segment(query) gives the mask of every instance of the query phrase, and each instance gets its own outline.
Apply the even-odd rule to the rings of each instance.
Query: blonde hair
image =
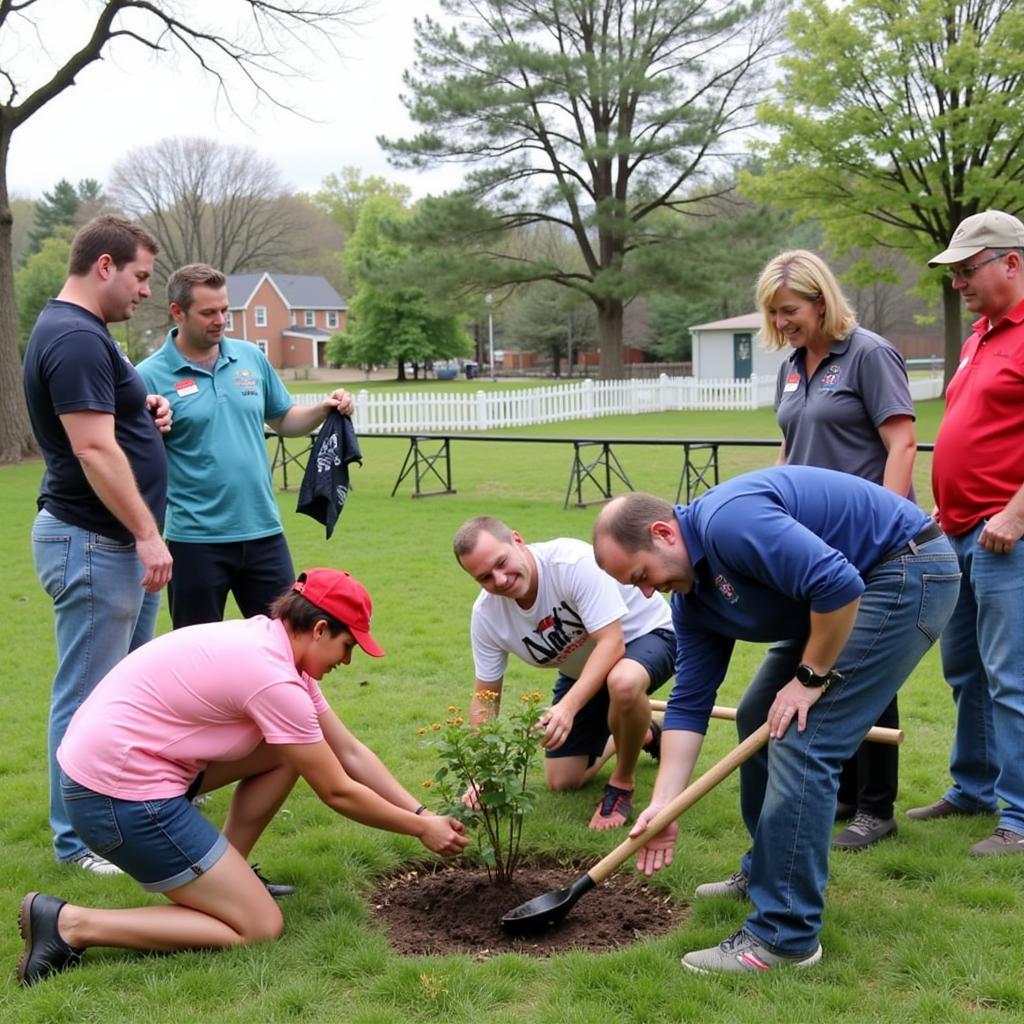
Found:
[[[785,337],[776,327],[769,311],[776,293],[780,288],[786,287],[810,302],[824,301],[822,332],[830,343],[849,334],[856,325],[856,314],[845,297],[837,280],[825,262],[816,254],[806,250],[795,250],[780,253],[768,263],[759,277],[756,288],[756,299],[762,318],[761,340],[766,349],[773,350],[782,349],[788,344]]]

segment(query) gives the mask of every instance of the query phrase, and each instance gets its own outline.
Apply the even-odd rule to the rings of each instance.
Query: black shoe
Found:
[[[19,930],[26,946],[17,966],[17,979],[22,984],[28,986],[53,974],[78,965],[83,951],[71,946],[60,937],[57,918],[66,902],[55,897],[31,891],[24,898],[21,904],[18,917]]]
[[[251,869],[269,893],[275,899],[282,899],[293,894],[296,889],[293,885],[281,883],[275,883],[267,879],[261,872],[257,864],[252,864]]]

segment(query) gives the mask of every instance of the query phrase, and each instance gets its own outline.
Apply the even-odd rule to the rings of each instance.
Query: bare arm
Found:
[[[139,492],[128,458],[116,441],[114,415],[90,411],[61,414],[60,419],[89,484],[102,503],[135,538],[137,554],[145,569],[141,584],[147,591],[154,592],[166,585],[171,576],[172,558],[164,543],[153,515]]]
[[[878,428],[879,435],[887,451],[887,456],[882,485],[905,498],[911,489],[913,467],[916,454],[916,435],[912,417],[904,415],[889,417]]]
[[[503,681],[503,677],[495,681],[485,681],[475,677],[474,690],[471,698],[469,718],[470,723],[475,725],[496,717],[500,709],[500,703]]]
[[[336,408],[344,415],[350,415],[354,408],[354,403],[349,393],[343,389],[338,389],[319,405],[307,406],[292,405],[282,416],[267,421],[272,430],[282,436],[293,437],[311,433],[322,424],[331,410]]]
[[[783,439],[776,460],[775,465],[786,465],[786,453],[785,442]]]
[[[550,708],[541,718],[539,724],[545,729],[541,745],[546,749],[554,750],[562,746],[568,737],[576,714],[604,685],[613,666],[624,656],[625,648],[620,620],[615,621],[591,634],[596,644],[588,658],[579,677],[558,703]]]

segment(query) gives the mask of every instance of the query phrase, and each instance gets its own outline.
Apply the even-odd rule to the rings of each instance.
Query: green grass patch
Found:
[[[762,1024],[769,1022],[1011,1022],[1024,1013],[1024,984],[1017,966],[1024,938],[1020,859],[971,860],[966,849],[990,829],[989,818],[911,823],[901,809],[938,797],[945,785],[954,711],[933,650],[900,694],[903,724],[899,837],[865,853],[833,857],[820,969],[726,980],[690,975],[677,962],[686,950],[715,943],[744,922],[744,907],[723,900],[692,903],[683,928],[661,939],[600,956],[573,954],[538,962],[518,956],[399,958],[377,930],[367,898],[379,875],[425,853],[417,841],[364,828],[330,813],[301,783],[255,850],[268,875],[293,881],[300,889],[284,906],[287,931],[277,944],[226,952],[147,957],[115,950],[90,951],[82,969],[24,992],[15,986],[13,969],[21,947],[14,921],[19,900],[31,888],[97,906],[140,905],[152,900],[128,879],[103,879],[59,867],[52,859],[46,816],[45,725],[54,658],[51,606],[35,578],[28,541],[41,463],[0,469],[0,605],[4,617],[0,647],[0,772],[3,787],[0,955],[7,965],[0,988],[0,1020],[13,1023],[134,1021],[150,1024],[278,1022],[605,1024],[614,1021]],[[348,726],[370,743],[414,794],[438,767],[415,730],[468,698],[473,676],[467,620],[476,589],[449,552],[452,532],[470,514],[497,513],[531,540],[563,535],[588,538],[594,510],[562,509],[571,461],[570,446],[467,443],[452,446],[456,495],[413,500],[407,487],[390,497],[406,446],[397,439],[366,438],[364,466],[353,468],[354,489],[331,542],[319,524],[295,514],[295,490],[278,496],[297,567],[328,565],[347,568],[367,583],[375,599],[374,631],[389,654],[379,661],[360,656],[325,680],[325,693]],[[675,863],[658,881],[686,903],[695,884],[731,873],[746,844],[734,778],[719,786],[684,817]],[[662,414],[536,428],[540,436],[777,437],[771,409],[751,413]],[[586,830],[597,787],[577,794],[543,794],[524,831],[527,851],[597,861],[619,840]],[[625,447],[619,453],[635,485],[671,496],[678,480],[680,451],[670,448]],[[734,705],[759,661],[761,647],[741,644],[718,700]],[[723,476],[774,461],[774,448],[723,451]],[[731,725],[713,721],[701,762],[705,767],[735,744]],[[513,663],[507,693],[550,686],[551,678]],[[918,439],[930,442],[941,415],[941,402],[919,407]],[[649,796],[656,766],[644,758],[639,773],[640,801]],[[210,808],[215,820],[225,814],[227,794],[217,794]]]

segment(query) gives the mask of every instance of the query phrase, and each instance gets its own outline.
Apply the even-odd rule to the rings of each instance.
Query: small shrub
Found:
[[[439,813],[450,815],[463,822],[472,833],[491,882],[503,885],[511,880],[519,861],[523,817],[534,805],[535,795],[527,783],[529,770],[538,754],[539,746],[536,728],[542,695],[535,691],[521,696],[505,714],[475,725],[469,724],[455,705],[448,708],[449,718],[418,730],[438,753],[442,762],[433,778],[423,784],[440,798]],[[478,794],[479,809],[467,807],[462,798],[469,786],[473,786]],[[485,700],[497,700],[497,694],[483,695]]]

